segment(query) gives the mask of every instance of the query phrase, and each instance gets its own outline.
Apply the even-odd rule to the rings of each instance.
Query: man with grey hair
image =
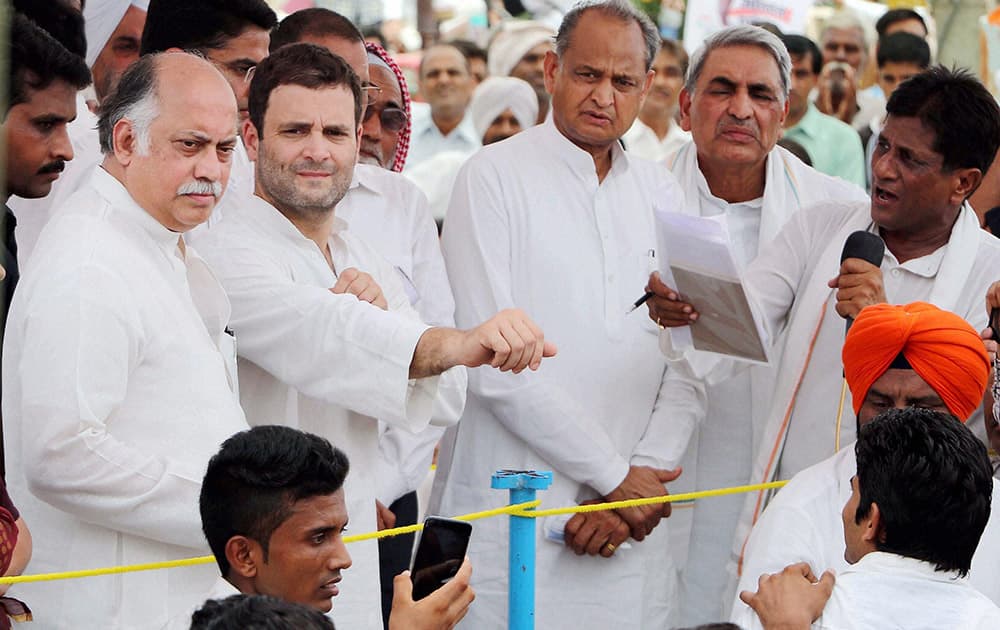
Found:
[[[768,245],[785,222],[802,207],[826,199],[865,200],[864,192],[856,186],[813,170],[777,144],[788,108],[790,58],[781,40],[766,30],[741,24],[712,34],[692,57],[688,77],[680,95],[681,125],[693,138],[666,162],[681,184],[687,202],[680,211],[696,215],[722,217],[729,231],[738,260],[745,267]],[[664,455],[672,462],[680,462],[686,472],[674,490],[688,491],[745,484],[749,478],[754,438],[764,423],[774,372],[768,367],[757,367],[708,389],[706,417],[700,426],[683,399],[674,402],[675,421],[670,451]],[[677,519],[672,547],[683,576],[682,609],[686,625],[723,617],[722,592],[727,582],[725,571],[730,545],[743,501],[740,496],[701,501]],[[659,287],[658,275],[650,283]]]
[[[178,559],[206,553],[197,507],[201,476],[206,463],[225,438],[247,427],[237,396],[233,338],[227,332],[229,301],[205,263],[185,241],[185,233],[206,220],[227,184],[236,137],[237,105],[232,91],[220,72],[203,59],[180,52],[146,57],[131,67],[102,108],[99,131],[104,160],[81,190],[67,200],[40,235],[35,262],[22,277],[7,329],[3,409],[10,459],[7,480],[35,531],[34,570],[44,572]],[[160,628],[172,616],[195,604],[215,578],[207,566],[128,574],[111,579],[17,585],[11,592],[33,603],[36,621],[49,628]]]
[[[824,23],[820,36],[820,44],[824,64],[820,74],[816,98],[816,106],[823,113],[837,118],[859,130],[863,130],[884,106],[884,99],[861,90],[859,84],[869,60],[867,29],[858,17],[847,8],[835,13]]]
[[[567,355],[534,375],[499,380],[485,370],[470,370],[467,407],[455,434],[445,439],[431,503],[440,502],[440,513],[458,514],[496,503],[496,494],[480,481],[499,468],[551,470],[556,476],[544,499],[558,505],[663,495],[676,475],[660,456],[664,445],[646,437],[663,435],[669,411],[661,394],[666,365],[655,344],[656,327],[625,312],[648,278],[655,240],[652,206],[657,195],[681,197],[673,177],[658,165],[627,155],[618,140],[632,124],[652,80],[651,65],[660,41],[655,26],[625,0],[580,3],[567,14],[558,32],[556,50],[545,55],[545,84],[552,98],[548,120],[508,139],[482,148],[459,173],[443,234],[443,248],[456,299],[456,321],[462,326],[497,308],[519,304],[554,337],[560,339]],[[661,504],[543,521],[537,531],[537,626],[545,628],[600,627],[671,628],[676,582],[662,519],[670,510]],[[506,523],[489,519],[478,526],[469,551],[476,568],[477,604],[469,609],[467,628],[497,628],[506,626],[507,572]]]

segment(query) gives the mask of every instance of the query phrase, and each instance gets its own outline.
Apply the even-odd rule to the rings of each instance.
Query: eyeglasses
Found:
[[[371,104],[364,112],[363,121],[366,122],[377,112],[379,115],[379,120],[382,127],[389,132],[394,133],[401,131],[406,125],[408,118],[405,112],[399,108],[386,106],[379,108]]]

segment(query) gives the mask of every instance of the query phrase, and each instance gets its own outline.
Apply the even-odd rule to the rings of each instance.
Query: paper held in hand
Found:
[[[760,364],[767,364],[769,360],[764,329],[760,318],[756,317],[742,281],[741,273],[731,249],[729,236],[723,217],[695,217],[667,210],[657,205],[655,209],[659,250],[665,254],[660,257],[660,273],[664,281],[679,292],[685,301],[693,305],[700,316],[694,324],[670,329],[671,339],[674,349],[683,351],[688,348]]]

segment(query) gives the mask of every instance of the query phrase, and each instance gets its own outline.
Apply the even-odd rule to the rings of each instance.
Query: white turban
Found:
[[[490,76],[477,86],[470,102],[469,109],[476,132],[481,139],[495,118],[509,108],[514,114],[523,130],[535,125],[538,114],[538,101],[535,92],[528,83],[518,78]]]
[[[488,69],[491,76],[508,76],[511,71],[530,50],[539,44],[545,42],[553,42],[556,34],[552,29],[538,22],[527,20],[511,20],[503,24],[498,32],[493,36],[488,49]]]
[[[113,33],[120,23],[130,5],[138,8],[144,11],[148,10],[149,0],[87,0],[83,12],[87,42],[86,64],[91,68]]]

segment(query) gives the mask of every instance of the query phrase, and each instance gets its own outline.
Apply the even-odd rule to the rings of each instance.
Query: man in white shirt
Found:
[[[38,573],[183,558],[203,553],[196,503],[205,464],[224,439],[247,426],[237,398],[233,339],[226,331],[230,306],[214,275],[181,235],[206,220],[226,184],[236,135],[236,103],[221,73],[204,60],[183,53],[147,57],[128,70],[102,112],[99,129],[105,160],[86,187],[73,196],[46,229],[38,243],[38,263],[25,273],[11,311],[4,360],[4,417],[9,427],[10,465],[7,478],[25,516],[36,530],[33,569]],[[195,568],[121,575],[108,580],[25,584],[11,590],[31,602],[37,622],[56,628],[160,628],[174,612],[188,608],[212,581],[211,571]]]
[[[469,155],[475,152],[481,145],[480,139],[476,137],[470,118],[465,114],[475,85],[472,79],[467,60],[457,48],[448,44],[437,44],[424,51],[419,68],[419,92],[428,105],[413,108],[412,141],[406,169],[411,169],[438,154],[448,151],[453,151]]]
[[[853,324],[844,345],[844,372],[853,396],[859,426],[864,426],[885,409],[918,406],[949,413],[964,423],[980,405],[989,375],[989,361],[980,336],[959,316],[919,303],[906,306],[877,305],[864,309]],[[850,480],[856,471],[853,445],[849,445],[832,457],[797,474],[764,511],[748,539],[737,593],[752,589],[760,575],[777,571],[792,563],[804,562],[818,570],[832,569],[839,574],[846,569],[840,510],[851,494]],[[972,585],[996,602],[1000,599],[1000,585],[991,546],[984,555],[983,548],[974,555],[969,578]],[[1000,514],[994,511],[982,539],[995,545]],[[743,614],[743,606],[737,599],[733,611],[734,619]],[[994,489],[994,497],[1000,497],[1000,490]]]
[[[84,24],[86,31],[86,63],[91,69],[95,78],[93,92],[97,100],[88,102],[87,98],[88,90],[80,90],[76,95],[77,117],[67,127],[74,153],[74,159],[68,163],[60,179],[55,183],[51,194],[43,198],[32,199],[13,197],[9,203],[18,219],[18,257],[22,267],[26,265],[41,230],[50,217],[52,208],[58,207],[84,183],[90,173],[102,159],[96,129],[97,123],[96,106],[114,87],[127,66],[139,57],[139,42],[145,20],[147,0],[92,0],[83,7]]]
[[[678,148],[691,139],[691,134],[679,126],[677,119],[680,92],[683,85],[688,66],[688,56],[681,43],[671,39],[663,39],[653,65],[655,75],[653,84],[636,120],[623,138],[627,150],[639,157],[656,161],[662,161],[674,153]]]
[[[926,408],[891,409],[861,428],[854,448],[858,472],[850,479],[851,493],[841,512],[845,559],[852,566],[838,574],[830,600],[812,627],[820,629],[883,628],[895,627],[912,629],[963,628],[985,630],[1000,627],[1000,608],[970,585],[967,577],[975,550],[989,518],[993,486],[992,471],[985,447],[969,429],[949,415]],[[742,628],[758,628],[762,625],[748,607],[739,619]],[[744,601],[753,602],[753,594],[743,592]]]
[[[227,440],[209,463],[199,500],[203,527],[221,573],[209,594],[209,599],[221,599],[237,593],[269,595],[327,612],[340,606],[339,593],[367,587],[353,578],[352,558],[342,536],[350,515],[345,502],[343,485],[350,465],[345,454],[321,437],[283,426],[261,426],[238,434]],[[452,580],[417,603],[411,597],[412,584],[408,572],[396,576],[391,630],[430,628],[448,630],[463,617],[475,594],[468,584],[472,566],[467,560]]]
[[[820,73],[815,99],[816,106],[823,113],[839,119],[859,131],[863,130],[884,105],[885,99],[881,96],[861,89],[859,84],[869,62],[869,50],[867,30],[855,13],[846,8],[835,13],[824,23],[819,40],[823,58],[823,67]]]
[[[349,225],[351,233],[360,237],[394,267],[410,304],[428,325],[454,326],[454,303],[438,241],[437,231],[425,197],[407,178],[377,165],[359,163],[354,168],[354,176],[346,193],[337,205],[336,215]],[[444,429],[431,425],[417,434],[382,422],[380,433],[380,487],[377,492],[380,526],[394,526],[397,516],[403,517],[399,525],[414,524],[418,516],[417,501],[414,493],[429,472],[434,449]],[[296,42],[309,42],[323,47],[347,62],[365,85],[371,73],[364,39],[360,31],[343,16],[326,9],[314,8],[292,14],[283,20],[271,36],[271,51]],[[383,612],[389,612],[392,578],[407,566],[412,552],[413,535],[379,543],[383,567]],[[434,425],[450,425],[457,419],[464,404],[463,391],[441,399]],[[365,118],[371,110],[386,112],[385,87],[376,96],[368,81],[361,150],[363,156],[367,132],[373,128]],[[404,498],[403,511],[391,505]],[[391,553],[386,548],[399,546],[398,553]],[[385,127],[373,127],[381,136]],[[397,559],[389,563],[389,554]]]
[[[680,212],[721,219],[727,227],[738,264],[745,267],[766,251],[781,227],[803,207],[829,199],[864,200],[864,192],[856,186],[810,169],[777,144],[789,105],[791,59],[780,39],[763,29],[741,24],[712,34],[692,57],[690,72],[680,95],[682,129],[691,131],[693,139],[666,162],[684,190],[685,203]],[[689,491],[748,484],[754,451],[764,427],[774,383],[774,371],[767,367],[754,367],[709,389],[705,421],[692,420],[682,399],[672,399],[676,412],[670,457],[680,461],[685,472],[673,491]],[[730,546],[743,503],[741,494],[696,502],[692,509],[681,509],[671,526],[677,562],[683,568],[682,623],[694,625],[724,616],[723,596]]]
[[[506,311],[470,331],[428,326],[419,320],[394,269],[334,214],[350,184],[358,151],[362,99],[360,81],[344,60],[315,45],[303,43],[282,46],[258,67],[250,92],[251,119],[242,127],[249,154],[256,161],[257,193],[241,212],[205,236],[205,251],[233,303],[233,329],[240,338],[242,399],[251,425],[280,423],[326,436],[340,446],[358,465],[344,489],[352,521],[362,532],[376,528],[375,497],[379,487],[377,419],[415,433],[432,422],[456,421],[467,379],[461,365],[491,364],[503,370],[535,369],[555,348],[545,343],[539,330],[519,311]],[[360,587],[342,598],[336,620],[352,628],[380,628],[377,551],[373,540],[357,544],[355,575]],[[456,407],[449,417],[440,415],[436,408],[442,400]]]
[[[820,203],[793,215],[769,247],[747,269],[745,281],[758,306],[771,340],[781,342],[782,353],[763,429],[755,450],[750,483],[789,477],[836,452],[856,437],[847,394],[839,419],[842,380],[837,378],[844,317],[854,316],[862,307],[878,302],[905,303],[922,300],[960,315],[976,328],[985,328],[982,297],[1000,265],[1000,244],[979,228],[978,219],[964,201],[976,188],[993,159],[1000,137],[1000,109],[982,85],[967,74],[935,68],[904,83],[890,99],[885,130],[873,162],[874,183],[869,204],[832,201]],[[651,300],[650,316],[664,325],[683,324],[697,319],[695,306],[668,298],[677,295],[653,279],[650,286],[660,294]],[[880,267],[854,257],[839,262],[846,237],[857,230],[876,231],[887,245]],[[738,563],[744,542],[765,503],[765,492],[748,494],[734,541],[734,568]],[[693,381],[671,393],[685,409],[698,409],[699,384]],[[711,384],[732,371],[702,366],[695,370]]]
[[[141,55],[176,49],[199,52],[218,68],[229,83],[237,100],[241,122],[247,119],[248,113],[247,100],[252,69],[268,54],[269,32],[277,23],[277,17],[265,0],[151,0],[141,43]],[[253,168],[241,140],[234,151],[231,177],[225,193],[206,224],[192,235],[196,242],[203,232],[232,212],[238,212],[244,203],[252,196],[254,184]]]
[[[509,19],[500,24],[490,39],[487,58],[490,76],[501,78],[511,76],[525,81],[533,88],[537,101],[537,116],[528,126],[543,122],[549,110],[550,98],[545,86],[544,77],[544,60],[546,53],[553,50],[555,34],[553,29],[537,21],[518,19]]]
[[[552,96],[552,115],[544,123],[479,151],[459,174],[443,235],[443,250],[457,301],[456,320],[464,326],[499,308],[520,304],[562,343],[562,357],[536,376],[498,379],[487,370],[471,370],[468,402],[454,444],[443,446],[433,494],[440,499],[440,513],[460,514],[501,500],[485,481],[498,468],[553,470],[556,479],[543,500],[558,505],[665,494],[664,483],[677,477],[659,457],[664,445],[645,440],[668,420],[668,406],[660,395],[666,365],[655,349],[655,326],[625,313],[644,283],[655,242],[652,207],[656,195],[681,197],[673,178],[656,164],[630,157],[617,142],[632,123],[652,80],[651,66],[659,41],[655,26],[627,2],[618,0],[579,6],[566,16],[557,39],[557,51],[546,56],[546,86]],[[649,509],[600,512],[538,523],[536,620],[539,627],[669,627],[676,579],[667,548],[666,526],[655,527],[669,512],[658,505]],[[464,623],[470,628],[494,628],[506,625],[507,535],[504,521],[488,520],[479,525],[469,551],[476,568],[477,602]]]

